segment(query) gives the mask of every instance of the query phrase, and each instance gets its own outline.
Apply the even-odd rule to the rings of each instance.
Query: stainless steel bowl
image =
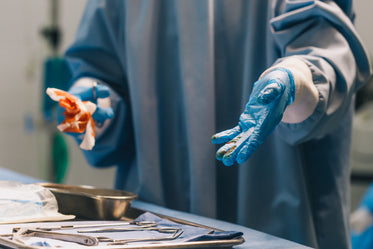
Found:
[[[49,189],[56,197],[58,204],[59,212],[65,214],[72,214],[84,219],[107,220],[119,220],[130,206],[132,201],[137,198],[136,194],[130,192],[111,189],[102,189],[89,186],[77,186],[60,184],[50,183],[38,183],[42,186]]]

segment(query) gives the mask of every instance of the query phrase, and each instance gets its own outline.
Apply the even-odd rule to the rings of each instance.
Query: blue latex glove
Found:
[[[94,92],[93,87],[79,86],[74,87],[70,89],[69,93],[77,97],[83,101],[90,101],[97,104],[97,98],[104,98],[109,97],[110,93],[109,88],[104,85],[96,85]],[[111,118],[114,116],[114,112],[111,107],[107,108],[102,108],[97,105],[96,111],[92,114],[92,118],[94,119],[96,123],[101,124],[106,120]],[[65,118],[63,114],[64,108],[58,106],[57,111],[57,119],[59,125]],[[80,134],[70,133],[65,133],[67,134],[75,136]]]
[[[234,128],[215,134],[212,138],[212,143],[217,144],[228,142],[217,151],[216,158],[221,161],[227,166],[232,166],[236,160],[239,165],[247,160],[272,132],[281,120],[286,107],[294,101],[295,95],[295,86],[293,77],[290,71],[284,68],[277,68],[263,76],[262,78],[255,82],[251,95],[243,113],[240,115],[239,124]]]

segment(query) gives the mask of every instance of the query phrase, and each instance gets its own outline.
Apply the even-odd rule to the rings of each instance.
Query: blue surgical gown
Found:
[[[351,1],[273,0],[215,0],[153,0],[119,0],[99,1],[89,0],[74,42],[66,53],[74,80],[84,77],[93,77],[113,90],[111,101],[116,115],[106,128],[98,130],[95,149],[84,152],[89,163],[98,167],[117,166],[116,188],[137,192],[141,200],[180,210],[234,222],[306,245],[318,248],[350,248],[348,217],[349,213],[349,156],[354,94],[370,75],[370,66],[367,54],[353,26],[354,14]],[[234,127],[249,97],[253,84],[263,71],[285,57],[296,56],[307,64],[311,70],[314,83],[319,92],[319,102],[312,115],[302,122],[295,124],[281,123],[245,164],[226,167],[214,158],[217,147],[209,139],[214,133]]]

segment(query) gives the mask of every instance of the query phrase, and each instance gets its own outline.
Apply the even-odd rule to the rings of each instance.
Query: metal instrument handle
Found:
[[[83,230],[79,230],[76,232],[81,233],[95,233],[120,232],[139,231],[156,231],[162,233],[174,233],[179,230],[178,228],[168,227],[158,227],[138,226],[134,226],[132,227],[127,227],[109,228],[95,229]]]
[[[147,230],[152,230],[162,233],[174,233],[180,230],[178,229],[180,228],[166,227],[161,227],[157,228],[150,228]]]
[[[130,239],[126,239],[112,240],[112,242],[108,242],[110,241],[110,238],[104,237],[96,237],[101,241],[105,241],[110,243],[106,244],[109,246],[118,245],[127,245],[128,243],[137,242],[152,242],[161,241],[172,240],[176,239],[184,232],[183,229],[179,228],[178,230],[177,228],[171,236],[154,238],[146,238]]]
[[[22,232],[21,236],[31,236],[45,238],[60,240],[64,241],[77,243],[80,244],[87,246],[94,246],[98,245],[99,241],[97,238],[91,236],[76,234],[70,234],[53,232],[36,230],[32,229],[27,229],[26,231]]]
[[[37,227],[36,229],[45,231],[62,230],[74,229],[85,228],[104,227],[116,226],[131,225],[135,225],[151,227],[157,226],[157,223],[152,221],[143,221],[135,222],[137,221],[134,221],[130,222],[118,222],[108,223],[88,224],[66,225],[57,226],[51,227]]]

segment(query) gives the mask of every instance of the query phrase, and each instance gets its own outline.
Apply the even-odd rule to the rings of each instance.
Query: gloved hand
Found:
[[[83,101],[90,101],[97,104],[97,98],[104,98],[109,97],[110,93],[109,88],[104,85],[97,85],[92,87],[82,86],[75,86],[70,89],[69,93],[77,97]],[[110,107],[106,108],[102,108],[97,105],[96,111],[92,114],[92,118],[94,119],[96,123],[101,124],[106,120],[112,118],[114,115],[113,109]],[[58,106],[57,111],[57,119],[59,125],[65,119],[64,112],[64,108]],[[75,136],[80,134],[69,133],[67,134]]]
[[[232,166],[236,160],[238,164],[245,162],[273,131],[280,122],[286,107],[294,101],[295,95],[295,86],[292,73],[287,68],[277,68],[265,74],[265,75],[254,83],[254,87],[244,111],[240,116],[238,126],[228,130],[215,134],[212,138],[212,143],[217,144],[228,142],[217,151],[216,158],[221,161],[227,166]]]

